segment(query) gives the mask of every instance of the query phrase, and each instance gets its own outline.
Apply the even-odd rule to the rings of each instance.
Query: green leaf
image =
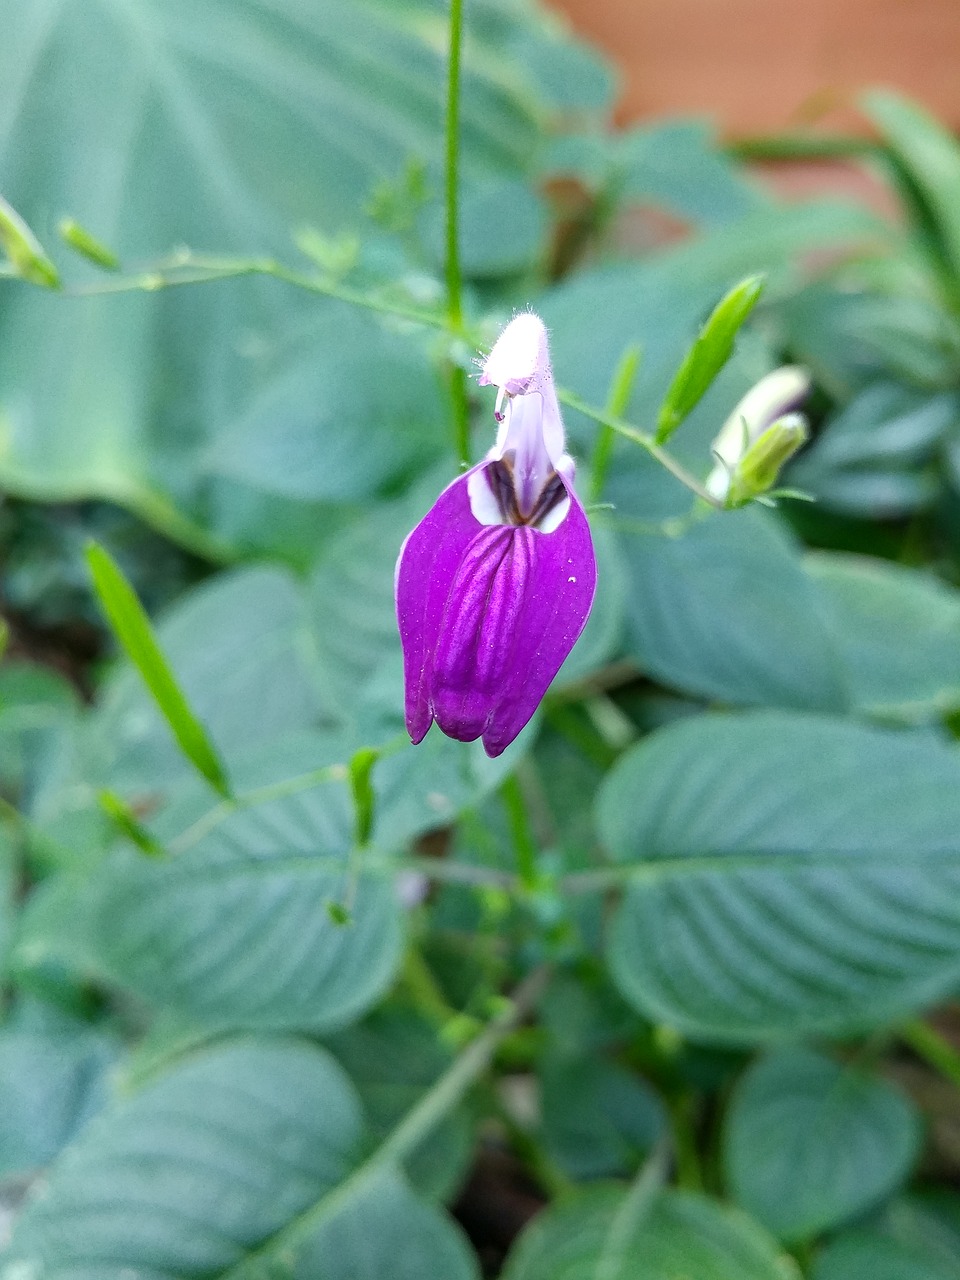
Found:
[[[479,1280],[479,1264],[460,1229],[443,1213],[419,1199],[396,1173],[389,1171],[378,1174],[349,1198],[348,1205],[317,1230],[304,1248],[293,1271],[293,1280],[379,1280],[388,1274],[391,1280]]]
[[[204,470],[214,475],[299,502],[352,502],[364,499],[435,462],[443,450],[447,404],[421,334],[396,333],[343,304],[334,308],[321,304],[319,317],[282,344],[273,359],[263,364],[261,385],[207,446]]]
[[[29,282],[48,288],[58,288],[60,281],[55,267],[26,223],[20,215],[0,196],[0,247],[4,252],[12,274]]]
[[[97,1118],[69,1148],[51,1173],[43,1194],[30,1202],[16,1226],[7,1254],[6,1274],[36,1273],[76,1280],[86,1276],[112,1280],[131,1274],[162,1280],[225,1275],[290,1221],[343,1181],[357,1157],[362,1134],[361,1112],[354,1090],[338,1065],[324,1051],[304,1043],[242,1041],[199,1054]]]
[[[753,276],[741,282],[727,293],[708,318],[677,372],[666,394],[657,418],[656,437],[658,443],[665,443],[703,396],[732,354],[735,338],[757,303],[764,288],[763,277]]]
[[[931,1193],[902,1197],[891,1204],[879,1219],[840,1234],[819,1253],[813,1271],[813,1280],[960,1280],[960,1205],[954,1193],[939,1190]]]
[[[59,732],[75,715],[78,701],[76,693],[68,681],[48,667],[26,662],[7,660],[0,668],[0,786],[15,794],[29,790],[46,756],[54,746]]]
[[[671,119],[627,132],[619,141],[617,158],[623,170],[623,196],[625,200],[662,205],[677,215],[703,227],[723,226],[764,208],[767,201],[759,186],[752,183],[747,169],[735,164],[723,150],[710,126],[700,120]]]
[[[631,1213],[630,1193],[612,1185],[565,1198],[538,1216],[513,1248],[504,1272],[504,1280],[642,1280],[675,1280],[682,1275],[702,1280],[795,1280],[797,1273],[791,1261],[779,1255],[775,1243],[742,1213],[703,1196],[679,1191],[663,1191],[638,1214]]]
[[[390,876],[366,873],[361,854],[351,858],[352,822],[348,792],[342,782],[330,782],[225,817],[217,826],[201,816],[195,842],[162,862],[128,850],[113,856],[80,884],[65,876],[41,898],[42,909],[29,913],[19,938],[18,965],[29,970],[55,958],[102,975],[157,1008],[210,1027],[329,1030],[356,1018],[384,992],[399,962],[402,930],[401,910]],[[348,903],[349,924],[334,924],[326,908],[331,904]],[[161,836],[175,824],[174,812],[168,813]]]
[[[628,1175],[648,1156],[666,1126],[665,1108],[654,1090],[639,1076],[602,1057],[572,1057],[554,1054],[547,1057],[541,1070],[542,1137],[549,1154],[571,1178],[577,1181]]]
[[[611,924],[608,959],[621,992],[641,1011],[703,1040],[755,1042],[808,1033],[844,1035],[885,1026],[952,992],[960,978],[960,841],[960,757],[934,736],[886,731],[819,717],[770,712],[694,718],[654,734],[624,756],[599,791],[597,821],[602,842],[621,863],[629,888]]]
[[[889,149],[907,176],[913,192],[930,218],[930,227],[939,249],[955,278],[960,278],[960,145],[950,131],[919,105],[894,92],[876,90],[864,95],[862,101],[867,114],[879,128]]]
[[[0,1178],[16,1175],[32,1175],[48,1164],[107,1099],[105,1075],[116,1056],[117,1044],[83,1024],[45,1011],[44,1016],[20,1017],[0,1030],[0,1087],[5,1103],[0,1112]]]
[[[810,1050],[789,1047],[757,1060],[739,1082],[727,1114],[722,1151],[728,1187],[736,1201],[781,1240],[805,1240],[852,1218],[891,1194],[907,1177],[919,1151],[920,1119],[910,1100],[894,1086],[854,1066],[844,1066]]]
[[[156,640],[148,617],[134,591],[115,562],[101,546],[93,542],[86,552],[98,597],[117,638],[145,682],[185,756],[216,791],[225,796],[229,794],[229,787],[220,758],[201,723],[194,714]]]
[[[733,703],[767,704],[823,710],[842,708],[846,702],[839,665],[817,611],[816,592],[805,577],[797,549],[776,518],[753,508],[703,519],[676,537],[640,533],[626,536],[623,543],[631,588],[627,597],[628,651],[646,672],[664,684],[700,696]]]
[[[409,162],[431,163],[441,153],[446,13],[431,0],[244,4],[215,0],[198,12],[183,0],[147,0],[132,7],[66,0],[54,9],[7,14],[0,56],[5,108],[0,113],[0,169],[9,184],[7,195],[38,228],[47,228],[51,210],[68,209],[80,224],[96,229],[123,261],[151,261],[185,243],[200,252],[292,259],[291,230],[310,223],[327,235],[372,230],[365,210],[378,184],[402,174]],[[267,484],[296,489],[296,476],[282,474],[282,459],[296,440],[311,446],[299,493],[337,485],[337,473],[321,473],[322,458],[348,456],[348,441],[322,437],[319,428],[339,408],[349,412],[349,441],[369,459],[368,433],[388,448],[369,486],[397,478],[444,442],[443,418],[404,416],[406,436],[394,441],[375,422],[386,383],[369,364],[348,398],[338,373],[344,362],[356,362],[358,325],[345,305],[308,299],[275,282],[240,281],[199,288],[54,301],[39,290],[5,289],[0,304],[0,479],[6,491],[53,500],[96,496],[127,505],[171,536],[218,560],[275,543],[278,511],[255,500],[260,487],[252,451],[241,461],[245,480],[229,478],[225,438],[250,425],[251,406],[265,418],[271,403],[292,414],[272,459]],[[605,110],[609,81],[593,57],[547,27],[531,6],[476,0],[468,14],[461,124],[463,176],[469,186],[524,179],[533,172],[539,147],[572,95],[589,119]],[[409,351],[404,410],[418,389],[427,409],[439,402],[432,364],[419,337],[385,344]],[[299,497],[286,533],[287,551],[302,560],[317,543],[317,514]],[[581,92],[557,71],[563,57],[573,73],[590,63]],[[78,260],[82,284],[113,284]],[[359,329],[377,349],[379,326],[369,321]],[[317,318],[328,342],[304,341]],[[328,389],[311,418],[311,398],[326,377]],[[357,468],[348,479],[355,491],[363,477]],[[526,72],[530,63],[545,64],[536,78]]]
[[[905,1244],[868,1231],[850,1231],[830,1242],[818,1257],[812,1274],[814,1280],[958,1280],[960,1269],[956,1261],[925,1248],[922,1242]]]
[[[873,716],[917,723],[934,721],[960,707],[960,592],[919,570],[871,558],[833,553],[808,554],[804,566],[820,597],[820,609],[844,668],[846,685],[857,709]]]

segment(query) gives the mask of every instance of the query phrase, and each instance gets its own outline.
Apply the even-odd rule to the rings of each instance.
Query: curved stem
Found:
[[[661,446],[657,444],[653,436],[606,412],[595,409],[573,393],[561,388],[557,392],[561,402],[601,425],[639,445],[686,487],[711,506],[719,510],[725,509],[724,504],[713,495],[681,464]]]

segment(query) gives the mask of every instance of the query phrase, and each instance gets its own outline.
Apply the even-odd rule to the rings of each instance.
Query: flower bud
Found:
[[[742,506],[772,489],[776,484],[780,471],[793,454],[806,442],[809,434],[806,421],[801,414],[794,413],[779,419],[765,430],[749,447],[730,475],[725,504],[729,507]]]
[[[750,450],[773,425],[799,407],[810,391],[810,377],[804,369],[794,366],[783,366],[761,379],[740,401],[713,442],[712,451],[718,462],[707,479],[706,488],[712,496],[721,500],[727,499],[732,477]],[[800,446],[801,440],[790,453]]]

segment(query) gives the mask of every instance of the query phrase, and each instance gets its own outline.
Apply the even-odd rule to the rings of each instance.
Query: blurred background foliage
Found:
[[[726,367],[670,445],[697,478],[711,471],[710,441],[746,389],[785,361],[811,370],[814,438],[785,478],[816,500],[694,518],[690,494],[643,451],[619,438],[593,522],[602,581],[593,618],[535,722],[498,761],[434,733],[416,750],[405,743],[392,571],[402,539],[458,466],[451,443],[450,368],[470,368],[475,349],[444,329],[442,147],[448,8],[441,0],[34,0],[5,12],[0,50],[0,189],[52,257],[63,289],[0,279],[0,592],[7,649],[0,667],[0,1189],[9,1219],[3,1279],[460,1277],[751,1280],[958,1280],[957,1112],[960,940],[960,146],[930,115],[891,91],[863,96],[869,141],[806,133],[730,149],[697,119],[610,129],[615,79],[597,55],[524,0],[470,0],[463,53],[461,243],[470,329],[488,343],[515,308],[533,305],[548,323],[557,382],[599,408],[625,349],[642,353],[627,418],[647,428],[702,321],[732,282],[762,270],[768,287]],[[110,549],[146,604],[173,670],[223,758],[235,799],[217,800],[181,755],[133,667],[115,658],[83,555],[91,536]],[[819,158],[840,150],[875,174],[897,206],[894,219],[851,199],[777,200],[744,156]],[[494,1073],[469,1056],[520,977],[546,963],[553,973],[530,1022],[498,1032]],[[350,761],[374,748],[372,826],[359,839]],[[119,258],[115,274],[71,252],[60,218],[72,217]],[[572,409],[566,422],[586,492],[598,428]],[[470,384],[476,456],[486,448],[493,404]],[[534,880],[514,874],[532,848]]]

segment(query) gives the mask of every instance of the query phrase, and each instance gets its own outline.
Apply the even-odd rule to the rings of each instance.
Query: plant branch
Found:
[[[282,1228],[239,1264],[225,1273],[224,1280],[253,1280],[264,1273],[265,1265],[276,1256],[295,1257],[298,1250],[314,1232],[348,1205],[352,1197],[362,1193],[378,1176],[401,1165],[445,1116],[453,1109],[472,1085],[487,1069],[499,1045],[523,1020],[535,1005],[549,977],[549,967],[544,966],[533,971],[518,987],[509,1001],[397,1125],[373,1154],[339,1185]]]
[[[450,0],[449,46],[445,122],[445,273],[447,296],[447,323],[451,337],[462,337],[464,332],[462,298],[462,276],[459,251],[459,136],[463,18],[463,0]],[[452,362],[450,370],[450,386],[453,414],[454,447],[459,461],[466,466],[470,460],[470,433],[468,384],[466,372],[458,362]]]
[[[701,483],[661,446],[657,444],[652,435],[636,428],[621,419],[589,405],[572,392],[560,388],[557,395],[561,402],[601,425],[632,441],[641,447],[702,500],[718,510],[724,510],[724,504],[706,490]]]

